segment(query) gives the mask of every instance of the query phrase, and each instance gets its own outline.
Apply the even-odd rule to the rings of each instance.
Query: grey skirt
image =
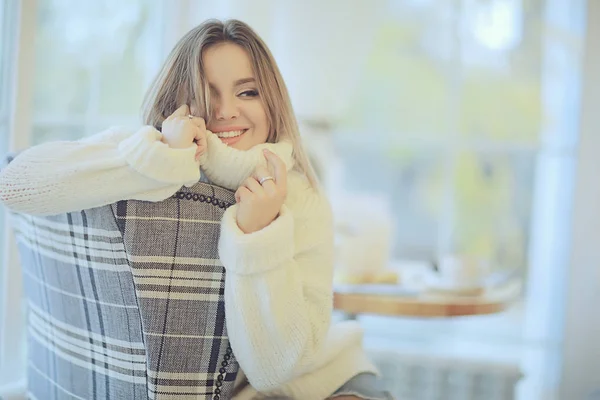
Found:
[[[353,377],[333,393],[329,398],[334,399],[339,396],[355,396],[361,399],[368,400],[394,400],[393,396],[381,386],[381,382],[377,379],[376,375],[369,373],[362,373]]]
[[[393,396],[382,388],[381,384],[376,375],[369,373],[361,373],[352,378],[339,388],[330,396],[327,398],[334,400],[338,397],[343,396],[355,396],[363,400],[394,400]],[[306,400],[304,399],[295,399],[280,397],[268,397],[268,400]]]

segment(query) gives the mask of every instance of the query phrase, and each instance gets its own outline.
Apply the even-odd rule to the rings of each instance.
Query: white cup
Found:
[[[386,225],[380,226],[375,225],[371,226],[360,226],[357,232],[339,239],[336,249],[337,264],[344,272],[355,274],[365,274],[374,273],[387,269],[389,262],[391,245],[390,230]]]
[[[488,263],[482,260],[466,256],[452,255],[448,255],[441,258],[438,267],[438,273],[439,283],[444,286],[450,288],[473,288],[482,286],[482,279],[488,268]]]

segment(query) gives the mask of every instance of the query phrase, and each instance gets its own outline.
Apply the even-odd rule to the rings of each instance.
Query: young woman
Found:
[[[237,203],[226,211],[222,221],[218,252],[227,272],[225,296],[227,328],[235,356],[250,385],[239,379],[236,398],[252,398],[259,391],[261,396],[300,399],[390,399],[389,395],[377,386],[376,371],[362,350],[362,329],[352,321],[332,325],[333,229],[329,204],[319,189],[301,142],[297,125],[285,84],[270,52],[262,40],[245,24],[234,19],[224,22],[209,20],[187,33],[174,48],[146,98],[145,126],[134,132],[115,128],[78,141],[46,143],[26,150],[0,173],[0,198],[8,208],[18,212],[47,215],[95,207],[126,199],[160,201],[172,195],[183,185],[192,185],[202,180],[234,190]]]

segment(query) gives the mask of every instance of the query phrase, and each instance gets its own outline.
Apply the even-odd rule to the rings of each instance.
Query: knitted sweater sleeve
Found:
[[[277,219],[260,231],[245,235],[237,226],[236,217],[237,205],[230,207],[223,216],[219,249],[220,257],[227,271],[225,302],[228,332],[236,358],[254,388],[260,391],[273,390],[326,362],[339,346],[328,336],[332,307],[333,254],[333,220],[328,200],[310,188],[291,187],[291,178],[288,185],[288,197],[293,194],[292,199],[283,206]]]
[[[11,210],[34,215],[51,215],[101,206],[122,200],[160,201],[166,199],[182,187],[195,185],[200,180],[200,166],[211,182],[231,190],[236,190],[258,165],[267,165],[261,149],[267,148],[276,153],[290,169],[293,165],[292,146],[287,142],[260,144],[246,151],[231,148],[221,142],[217,136],[208,131],[208,148],[199,160],[195,160],[196,145],[183,149],[175,149],[160,141],[163,135],[153,127],[145,126],[133,132],[117,127],[80,140],[48,142],[28,149],[21,153],[6,167],[0,171],[0,201]]]
[[[157,201],[167,198],[182,186],[195,184],[200,178],[199,164],[195,159],[196,146],[184,149],[174,149],[161,142],[161,133],[153,127],[146,126],[133,133],[122,128],[113,128],[90,137],[75,141],[62,141],[50,142],[29,148],[16,156],[14,160],[0,172],[0,201],[11,210],[34,215],[49,215],[97,207],[125,199]]]

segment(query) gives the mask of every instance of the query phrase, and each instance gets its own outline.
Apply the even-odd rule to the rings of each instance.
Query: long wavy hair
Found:
[[[283,139],[290,141],[293,146],[294,168],[306,175],[313,187],[317,187],[317,180],[301,140],[298,125],[286,86],[279,69],[269,49],[260,37],[245,23],[235,19],[224,21],[210,19],[191,30],[178,41],[147,92],[144,99],[142,112],[144,123],[160,129],[164,120],[182,104],[195,105],[201,117],[205,119],[208,125],[212,116],[209,85],[205,78],[202,57],[205,50],[212,46],[226,42],[235,44],[243,48],[249,56],[262,102],[267,114],[269,128],[268,143],[275,143]]]

